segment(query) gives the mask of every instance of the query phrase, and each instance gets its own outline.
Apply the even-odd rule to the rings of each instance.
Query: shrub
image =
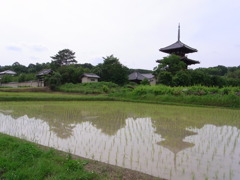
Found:
[[[61,85],[61,75],[57,72],[56,72],[48,79],[47,83],[51,90],[56,90],[57,88],[57,87]]]
[[[57,89],[64,92],[73,92],[77,93],[92,94],[108,93],[113,91],[117,88],[119,87],[119,86],[111,82],[96,82],[92,83],[77,83],[79,84],[67,83],[61,86]]]
[[[141,84],[144,85],[150,85],[150,81],[149,83],[148,79],[145,78],[145,79],[141,81]]]
[[[109,88],[105,85],[103,85],[102,89],[104,90],[102,91],[106,93],[109,92]]]

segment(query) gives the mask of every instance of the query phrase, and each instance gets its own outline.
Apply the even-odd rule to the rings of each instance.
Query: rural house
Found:
[[[5,75],[13,75],[11,76],[18,74],[16,72],[9,70],[4,71],[0,72],[0,77],[4,76]]]
[[[36,76],[38,80],[38,87],[44,87],[45,85],[44,81],[46,76],[50,75],[54,72],[50,69],[44,69],[37,74],[36,75]]]
[[[149,81],[150,85],[156,85],[156,79],[154,75],[150,73],[146,74],[144,73],[135,72],[131,73],[128,77],[128,80],[136,83],[140,84],[142,80],[147,79]]]
[[[82,84],[83,83],[94,82],[98,82],[99,77],[100,78],[98,75],[91,73],[84,73],[81,77]]]

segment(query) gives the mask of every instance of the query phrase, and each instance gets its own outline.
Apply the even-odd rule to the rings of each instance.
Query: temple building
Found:
[[[191,53],[197,52],[197,49],[195,49],[185,44],[180,41],[180,24],[178,27],[178,38],[177,42],[174,43],[166,47],[159,49],[159,51],[170,54],[174,54],[180,56],[181,60],[186,63],[187,67],[189,65],[195,64],[199,64],[200,62],[195,60],[189,59],[186,55],[186,54]],[[159,63],[162,61],[160,60],[155,61]]]

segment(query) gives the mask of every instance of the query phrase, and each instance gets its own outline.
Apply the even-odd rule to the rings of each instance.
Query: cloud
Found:
[[[48,48],[42,45],[39,45],[35,44],[33,45],[28,45],[27,47],[31,50],[38,52],[41,52],[49,50],[48,49]]]
[[[16,45],[10,45],[5,48],[10,51],[21,52],[22,50],[22,48]]]
[[[24,50],[35,52],[41,52],[46,51],[49,49],[43,45],[39,44],[33,44],[21,43],[19,44],[12,44],[7,46],[6,48],[7,50],[19,52],[20,51],[26,51]]]

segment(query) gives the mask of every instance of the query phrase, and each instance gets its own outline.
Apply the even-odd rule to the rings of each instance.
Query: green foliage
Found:
[[[59,74],[61,73],[55,72],[48,78],[50,79],[47,79],[47,84],[50,88],[52,90],[56,90],[58,86],[62,85],[61,84],[61,80],[62,76]]]
[[[173,84],[176,86],[187,86],[191,84],[191,79],[190,74],[186,69],[185,71],[181,71],[177,72],[175,76],[173,78]]]
[[[57,154],[56,151],[51,150],[47,151],[42,150],[35,145],[15,138],[0,134],[0,179],[35,179],[39,180],[44,179],[64,179],[68,180],[72,179],[85,179],[87,180],[96,178],[96,174],[90,172],[84,171],[84,166],[87,162],[80,160],[74,160],[70,158],[66,158]]]
[[[36,78],[35,74],[30,73],[26,74],[27,73],[23,73],[17,76],[8,75],[4,75],[1,80],[2,83],[17,82],[23,82],[27,81],[36,80]]]
[[[59,67],[63,65],[67,65],[75,63],[77,63],[77,61],[75,59],[75,52],[72,51],[68,49],[64,49],[60,51],[56,54],[57,55],[50,57],[54,60],[51,62],[55,65]]]
[[[32,73],[28,73],[28,74],[23,73],[21,74],[18,76],[17,75],[18,79],[18,82],[23,82],[27,81],[36,80],[36,75]]]
[[[68,65],[70,66],[63,66],[59,68],[58,67],[58,72],[60,73],[62,77],[61,80],[62,84],[67,83],[79,83],[80,81],[81,75],[85,72],[87,71],[81,67],[77,67],[73,65]]]
[[[211,77],[208,75],[200,71],[190,70],[188,70],[190,78],[191,78],[191,82],[190,85],[200,85],[207,86],[211,86]]]
[[[20,64],[19,62],[16,62],[12,64],[12,70],[18,74],[21,73],[27,73],[27,67],[25,67],[25,66]]]
[[[158,79],[157,77],[158,81],[158,83],[171,86],[172,85],[172,81],[173,77],[172,73],[165,71],[160,71],[158,75]]]
[[[102,88],[103,92],[108,93],[110,90],[108,86],[105,85],[104,84]]]
[[[1,78],[1,82],[4,83],[14,82],[18,82],[18,78],[15,76],[9,75],[5,75]]]
[[[158,73],[162,71],[166,71],[169,72],[173,75],[174,75],[179,71],[184,70],[188,67],[187,66],[183,61],[181,61],[179,56],[175,55],[169,55],[168,57],[164,57],[161,61],[160,59],[160,63],[157,70],[158,72]]]
[[[98,64],[94,70],[94,72],[99,75],[100,75],[101,80],[104,81],[111,82],[115,83],[119,85],[123,85],[123,84],[127,83],[128,79],[128,68],[123,65],[118,61],[120,60],[112,55],[110,56],[105,57],[107,58],[103,58],[104,60],[103,64]]]
[[[234,87],[225,87],[221,88],[217,87],[195,86],[183,87],[184,86],[178,87],[172,87],[161,85],[157,85],[155,86],[140,86],[136,87],[133,91],[133,94],[138,95],[148,94],[152,94],[156,96],[159,95],[200,95],[198,96],[207,95],[211,95],[215,94],[222,95],[229,95],[229,94],[237,96],[237,92],[240,92],[240,88]]]
[[[224,66],[218,65],[220,66],[205,68],[200,68],[196,69],[196,71],[201,72],[208,75],[219,76],[223,76],[227,74],[228,70],[228,68]]]
[[[219,65],[219,66],[207,68],[199,68],[195,70],[187,70],[187,67],[185,63],[181,61],[179,57],[175,55],[171,55],[167,57],[166,57],[162,60],[160,60],[160,64],[159,65],[155,70],[155,74],[157,75],[158,79],[158,83],[171,86],[191,86],[195,85],[210,86],[216,86],[220,87],[229,86],[239,86],[240,84],[240,67],[232,67],[228,68],[224,66]]]
[[[240,68],[234,71],[229,71],[227,74],[228,79],[229,78],[240,79]]]
[[[18,81],[21,82],[27,81],[26,80],[26,74],[20,74],[19,77]]]
[[[110,82],[95,82],[91,83],[78,83],[80,84],[67,83],[63,85],[62,85],[57,89],[63,92],[71,92],[87,94],[96,94],[107,93],[115,91],[119,86],[117,84]]]
[[[204,105],[219,106],[236,107],[240,107],[240,87],[226,87],[222,88],[216,87],[196,86],[182,87],[181,86],[177,87],[173,87],[161,85],[157,85],[155,86],[138,86],[133,89],[134,90],[128,91],[123,90],[109,95],[126,100],[130,100],[142,102],[169,103],[178,103]]]
[[[150,81],[149,83],[148,79],[145,78],[145,79],[141,81],[141,84],[144,85],[150,85]]]

